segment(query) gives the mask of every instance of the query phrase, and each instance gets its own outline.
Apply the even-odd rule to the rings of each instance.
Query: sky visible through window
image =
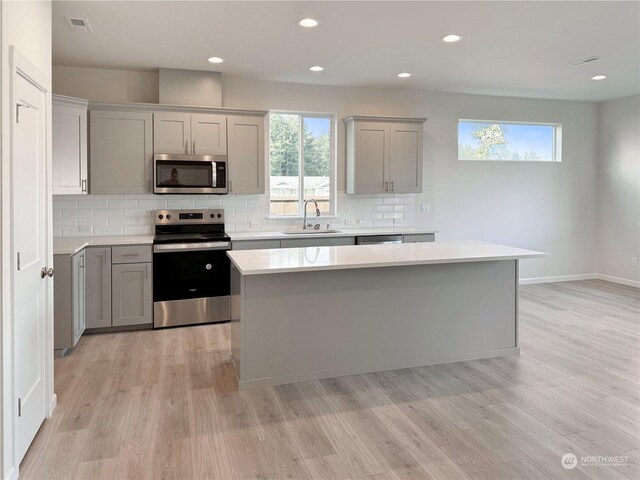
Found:
[[[459,160],[495,160],[528,161],[557,161],[554,157],[554,144],[557,126],[551,125],[470,121],[460,120],[458,126]]]

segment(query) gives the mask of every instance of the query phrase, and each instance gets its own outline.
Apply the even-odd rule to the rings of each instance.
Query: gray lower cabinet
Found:
[[[356,245],[355,237],[325,237],[323,238],[307,238],[285,239],[281,240],[281,247],[284,248],[309,247],[332,246]]]
[[[435,242],[435,233],[428,233],[426,234],[407,234],[403,235],[403,242],[406,243]]]
[[[281,247],[281,240],[250,240],[246,241],[232,241],[232,250],[242,250],[265,249],[277,249]]]
[[[151,263],[127,263],[112,265],[112,326],[123,326],[151,324],[153,320],[152,313],[152,270]]]
[[[62,354],[68,349],[74,348],[86,327],[85,286],[85,256],[84,251],[72,256],[66,254],[54,255],[54,268],[56,273],[54,281],[54,349]]]
[[[112,271],[111,256],[111,247],[91,247],[85,249],[85,271],[86,293],[86,318],[87,328],[104,328],[112,326],[111,313],[111,275]]]

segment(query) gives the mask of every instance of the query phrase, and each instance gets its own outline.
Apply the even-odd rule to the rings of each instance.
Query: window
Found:
[[[555,124],[471,120],[458,120],[458,160],[522,161],[561,162],[561,124]]]
[[[274,112],[270,114],[269,127],[270,203],[270,216],[302,216],[304,200],[315,199],[322,214],[331,215],[335,213],[334,163],[334,115],[289,113]]]

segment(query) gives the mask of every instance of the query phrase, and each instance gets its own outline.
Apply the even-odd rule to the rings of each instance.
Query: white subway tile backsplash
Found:
[[[154,222],[153,210],[168,208],[223,208],[225,212],[225,226],[228,232],[255,231],[279,231],[301,225],[301,218],[268,219],[270,211],[269,199],[267,195],[186,196],[120,195],[109,196],[105,195],[98,196],[86,195],[81,198],[58,195],[53,199],[54,236],[123,235],[152,234]],[[395,225],[413,227],[415,214],[413,194],[399,195],[347,195],[340,191],[337,196],[337,217],[321,218],[321,225],[331,224],[333,228],[354,228],[391,227]],[[80,232],[79,226],[91,231]]]

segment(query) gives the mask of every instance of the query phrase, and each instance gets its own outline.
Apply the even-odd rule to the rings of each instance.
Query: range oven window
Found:
[[[213,250],[211,251],[193,251],[158,253],[154,253],[153,262],[153,269],[154,277],[153,290],[154,302],[191,299],[195,298],[228,296],[230,292],[230,262],[225,250]]]
[[[215,164],[211,162],[193,161],[194,162],[184,161],[178,162],[167,160],[156,160],[156,187],[211,187],[216,185],[213,168]]]

